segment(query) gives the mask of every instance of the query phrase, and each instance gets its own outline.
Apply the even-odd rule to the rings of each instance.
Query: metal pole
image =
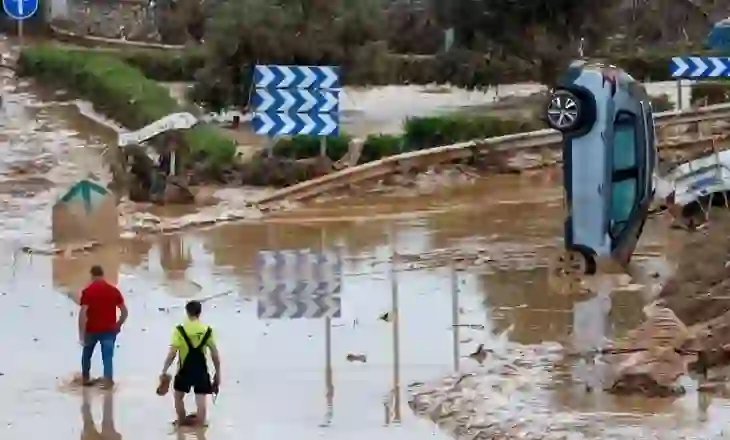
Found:
[[[676,83],[677,89],[677,110],[682,110],[684,106],[683,105],[683,97],[682,84],[682,80],[678,78]]]
[[[321,137],[320,140],[320,156],[323,158],[327,157],[327,138],[325,137]]]
[[[393,403],[394,406],[393,411],[394,414],[393,421],[397,423],[401,423],[401,403],[400,380],[400,363],[399,320],[398,285],[396,275],[396,256],[397,252],[396,245],[396,237],[394,224],[391,222],[389,232],[391,247],[391,255],[390,274],[392,298],[392,326],[393,348],[393,392],[394,396]]]
[[[23,24],[23,20],[17,20],[17,32],[19,43],[21,47],[23,46],[24,34]]]
[[[451,296],[452,294],[452,331],[453,353],[453,367],[454,371],[459,371],[460,367],[459,332],[459,299],[458,276],[453,258],[452,257],[450,264]]]
[[[276,143],[275,137],[271,136],[267,138],[267,142],[266,146],[267,154],[269,158],[272,158],[274,154],[274,147]]]
[[[333,379],[332,358],[331,319],[329,316],[325,318],[325,371],[326,401],[327,408],[325,420],[325,425],[328,426],[332,423],[333,411],[334,387]],[[320,241],[321,252],[324,253],[326,249],[326,232],[324,227],[321,228]]]

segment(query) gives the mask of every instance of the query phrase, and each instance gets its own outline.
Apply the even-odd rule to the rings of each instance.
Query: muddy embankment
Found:
[[[663,407],[677,405],[694,395],[727,400],[730,390],[725,386],[730,370],[730,274],[730,211],[721,206],[709,210],[709,220],[700,228],[692,231],[669,229],[670,218],[656,219],[666,226],[675,244],[667,249],[674,264],[669,277],[649,272],[645,296],[654,300],[644,308],[645,321],[615,341],[603,340],[589,349],[573,345],[585,337],[574,321],[572,344],[567,342],[529,346],[512,343],[502,347],[487,347],[477,368],[428,383],[412,384],[410,405],[417,414],[430,419],[459,438],[480,439],[503,438],[538,439],[564,439],[577,432],[580,438],[603,438],[610,433],[623,438],[633,438],[637,435],[659,435],[651,438],[682,439],[695,438],[700,431],[711,428],[661,426],[654,410],[636,416],[637,408],[647,411],[661,402]],[[616,286],[604,287],[583,304],[595,302],[593,321],[611,318],[611,298]],[[557,410],[543,402],[556,399],[580,402],[578,412]],[[566,398],[565,380],[575,385]],[[609,308],[602,311],[601,301]],[[562,379],[567,369],[569,379]],[[575,307],[572,314],[581,313]]]

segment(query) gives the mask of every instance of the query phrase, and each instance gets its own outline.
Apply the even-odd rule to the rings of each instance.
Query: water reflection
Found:
[[[114,419],[114,396],[112,391],[105,391],[101,393],[103,395],[101,429],[98,429],[93,417],[91,408],[93,397],[97,392],[86,387],[82,391],[82,398],[81,413],[83,426],[82,427],[81,440],[121,440],[122,436],[116,429]]]
[[[185,272],[191,265],[192,261],[189,250],[184,242],[182,235],[164,235],[159,238],[158,244],[160,251],[160,264],[165,272],[166,276],[171,280],[179,280],[185,278]]]
[[[96,248],[90,252],[82,252],[70,254],[58,254],[53,256],[52,263],[52,274],[54,287],[69,296],[72,300],[77,301],[79,293],[89,282],[89,271],[92,265],[102,265],[107,280],[114,285],[118,284],[121,263],[120,258],[120,247],[113,245]]]

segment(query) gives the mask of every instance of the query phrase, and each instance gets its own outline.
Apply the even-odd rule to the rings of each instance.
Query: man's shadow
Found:
[[[114,420],[113,392],[110,390],[106,391],[102,391],[103,397],[102,415],[101,430],[97,429],[91,410],[92,395],[98,391],[92,389],[84,388],[82,392],[83,398],[81,409],[83,427],[82,429],[81,440],[122,440],[121,434],[116,430]]]

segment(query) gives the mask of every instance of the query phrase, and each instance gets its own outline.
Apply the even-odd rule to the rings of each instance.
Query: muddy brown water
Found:
[[[573,298],[552,293],[547,284],[547,260],[560,244],[562,210],[560,189],[550,175],[500,176],[426,197],[373,196],[342,198],[275,215],[263,221],[224,225],[210,230],[131,238],[87,254],[54,257],[20,253],[21,245],[46,246],[50,237],[50,207],[59,190],[85,172],[100,169],[102,147],[113,140],[115,134],[81,116],[75,106],[62,104],[66,96],[30,88],[27,84],[4,81],[0,123],[0,205],[0,245],[5,264],[0,265],[0,304],[5,312],[0,328],[5,356],[0,364],[2,438],[94,438],[91,421],[101,430],[103,410],[116,432],[106,437],[140,440],[167,438],[234,439],[386,438],[399,439],[447,438],[429,422],[413,415],[406,405],[406,385],[416,381],[429,381],[459,371],[480,371],[475,361],[466,357],[481,343],[494,348],[569,341],[582,310],[596,314],[590,298]],[[729,414],[728,401],[721,399],[699,402],[694,392],[679,400],[622,399],[581,392],[571,365],[550,370],[545,386],[536,386],[533,392],[488,397],[514,400],[510,414],[533,414],[537,424],[545,424],[551,413],[596,424],[597,438],[633,438],[650,430],[667,439],[678,433],[714,439]],[[204,319],[215,327],[223,355],[223,391],[211,409],[211,426],[204,432],[175,432],[169,423],[172,417],[171,399],[154,396],[155,383],[174,324],[182,318],[184,302],[191,298],[205,299]],[[255,260],[259,249],[323,248],[340,252],[346,260],[341,294],[342,316],[330,322],[331,350],[327,358],[327,321],[320,319],[259,319]],[[74,297],[86,280],[87,267],[100,262],[125,293],[131,317],[118,342],[116,364],[117,388],[110,396],[93,389],[85,393],[69,384],[79,365]],[[609,298],[610,314],[601,316],[598,337],[613,337],[638,324],[645,298],[641,292],[616,292]],[[388,263],[393,247],[405,259],[396,272],[399,326],[377,319],[391,308],[393,298]],[[665,227],[651,220],[642,249],[651,255],[666,250]],[[482,259],[458,269],[452,289],[452,273],[443,254],[480,255]],[[665,265],[661,257],[637,257],[635,272],[646,275]],[[393,389],[399,390],[400,406],[390,411],[401,421],[387,425],[385,402],[392,402]],[[366,356],[367,362],[348,362],[347,355]],[[93,367],[99,371],[98,353]]]

